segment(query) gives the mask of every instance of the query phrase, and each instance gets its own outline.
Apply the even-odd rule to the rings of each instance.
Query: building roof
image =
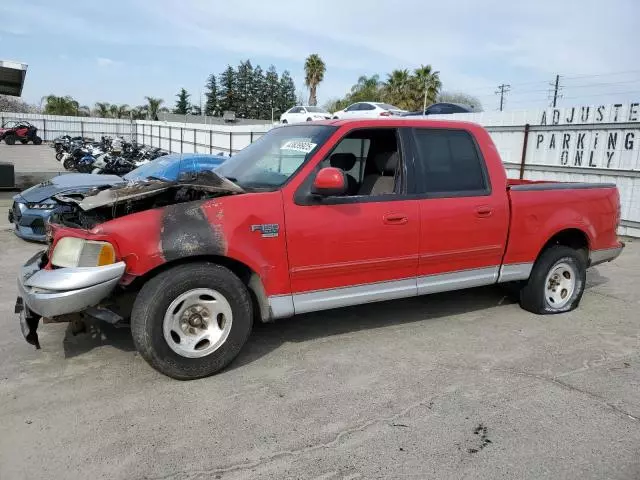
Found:
[[[27,64],[12,61],[0,60],[0,94],[15,96],[21,96],[22,91],[27,69]]]

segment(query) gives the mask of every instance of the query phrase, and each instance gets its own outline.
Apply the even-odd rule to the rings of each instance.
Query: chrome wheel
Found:
[[[545,299],[548,305],[556,309],[563,308],[572,299],[576,285],[577,275],[574,268],[568,263],[561,262],[553,266],[546,278],[545,285]]]
[[[169,306],[165,314],[163,324],[163,331],[165,340],[171,349],[180,356],[191,358],[198,358],[206,356],[217,350],[226,340],[230,332],[232,323],[232,309],[226,298],[218,291],[211,289],[194,289],[186,292],[177,297]]]

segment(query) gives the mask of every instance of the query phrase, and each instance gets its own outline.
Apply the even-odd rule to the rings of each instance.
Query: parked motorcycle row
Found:
[[[147,146],[127,141],[122,137],[115,137],[104,136],[98,141],[83,137],[72,137],[68,135],[57,137],[52,144],[56,152],[56,158],[66,170],[82,173],[107,174],[122,176],[154,159],[168,154],[169,152],[159,148]]]

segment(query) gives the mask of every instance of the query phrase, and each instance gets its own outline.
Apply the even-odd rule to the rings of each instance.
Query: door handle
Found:
[[[479,217],[483,218],[491,216],[493,212],[493,210],[490,206],[484,205],[482,206],[478,206],[476,209],[476,215]]]
[[[383,216],[383,220],[385,224],[396,225],[402,225],[407,223],[408,222],[408,218],[407,216],[402,214],[395,213],[393,214],[387,214]]]

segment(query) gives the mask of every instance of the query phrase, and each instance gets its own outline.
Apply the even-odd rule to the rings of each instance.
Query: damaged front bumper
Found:
[[[126,265],[123,261],[106,266],[94,267],[62,268],[50,270],[43,269],[45,252],[43,251],[35,255],[25,263],[18,277],[18,287],[19,295],[16,304],[16,313],[20,314],[23,333],[29,342],[37,345],[37,336],[35,336],[36,343],[29,341],[28,332],[34,334],[40,317],[53,318],[63,315],[82,312],[88,308],[96,305],[109,296],[124,274]]]

